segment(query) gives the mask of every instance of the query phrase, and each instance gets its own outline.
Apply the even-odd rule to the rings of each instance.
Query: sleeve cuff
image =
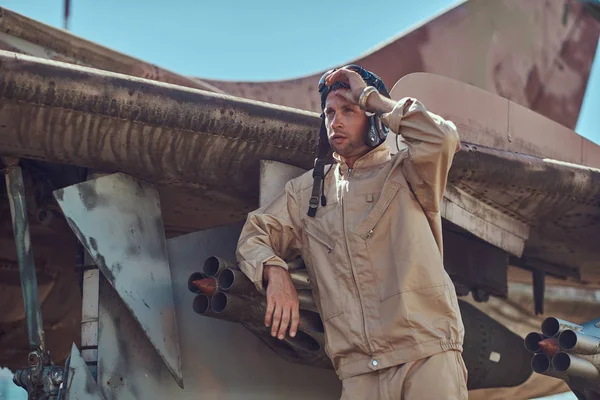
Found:
[[[288,271],[288,265],[280,257],[272,256],[260,263],[257,263],[255,271],[254,279],[254,283],[257,289],[262,293],[265,291],[263,283],[264,282],[263,278],[264,266],[269,265],[279,266]]]
[[[382,114],[381,117],[382,122],[393,132],[400,135],[400,127],[401,121],[404,116],[404,111],[405,103],[409,100],[416,100],[409,97],[405,97],[398,101],[395,105],[392,111]]]

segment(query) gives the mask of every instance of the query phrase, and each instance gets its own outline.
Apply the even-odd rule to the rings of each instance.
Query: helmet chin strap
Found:
[[[319,199],[322,194],[325,174],[324,169],[327,159],[331,152],[331,148],[328,141],[324,115],[322,112],[321,117],[321,124],[317,148],[317,157],[315,160],[315,165],[313,171],[313,186],[307,214],[310,217],[315,217],[317,209],[319,205]],[[326,204],[326,199],[322,202]]]

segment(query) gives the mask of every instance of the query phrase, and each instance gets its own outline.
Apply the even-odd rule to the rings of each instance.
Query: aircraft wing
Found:
[[[392,98],[411,96],[420,99],[430,110],[456,123],[463,144],[451,169],[444,211],[446,219],[456,219],[457,224],[484,240],[510,253],[512,264],[560,277],[570,277],[590,283],[598,283],[600,267],[595,238],[600,232],[600,147],[561,125],[519,105],[471,86],[445,78],[428,74],[412,74],[400,80],[392,90]]]
[[[259,166],[260,159],[271,159],[308,169],[312,166],[314,143],[320,120],[316,114],[65,64],[3,52],[0,84],[2,131],[0,153],[44,161],[127,173],[156,182],[163,188],[166,225],[174,234],[243,220],[245,213],[257,206]],[[456,122],[464,145],[452,168],[446,204],[446,219],[487,242],[505,251],[528,267],[536,265],[553,275],[592,278],[599,267],[593,254],[598,215],[598,170],[594,169],[600,162],[600,149],[572,131],[507,100],[453,80],[428,74],[412,74],[399,81],[392,91],[394,97],[409,95],[419,98],[430,110]],[[468,213],[458,217],[461,207]],[[487,231],[479,231],[484,220]],[[456,218],[449,213],[455,209]]]

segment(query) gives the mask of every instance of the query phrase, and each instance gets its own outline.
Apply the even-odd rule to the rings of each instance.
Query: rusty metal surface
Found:
[[[120,296],[179,385],[183,387],[179,341],[168,258],[158,194],[152,185],[123,174],[119,173],[91,180],[56,191],[55,196],[71,227],[98,267]]]
[[[69,360],[68,375],[64,390],[64,400],[105,400],[96,382],[93,378],[79,350],[75,344],[73,344]]]
[[[222,92],[221,90],[199,79],[193,79],[177,74],[154,65],[115,51],[87,40],[78,37],[64,30],[54,28],[11,11],[5,8],[0,7],[0,49],[76,64],[95,67],[101,69],[154,80],[215,92]]]
[[[477,237],[515,256],[522,256],[525,244],[529,234],[529,226],[521,221],[514,218],[484,203],[468,193],[449,183],[441,207],[441,213],[442,217],[471,233]]]
[[[260,158],[267,158],[310,168],[312,164],[315,132],[320,123],[316,114],[196,90],[0,51],[0,154],[26,153],[28,158],[91,167],[103,170],[118,170],[160,183],[204,191],[207,196],[214,193],[213,200],[257,197]]]
[[[195,233],[168,240],[176,307],[181,341],[183,371],[186,384],[184,390],[177,387],[156,355],[151,351],[151,347],[115,292],[106,281],[102,278],[100,296],[99,381],[106,399],[163,399],[176,398],[181,400],[204,399],[209,400],[258,399],[338,399],[342,388],[336,375],[331,371],[288,362],[276,354],[260,340],[239,324],[199,316],[192,310],[191,303],[196,295],[188,291],[188,276],[202,268],[202,261],[212,254],[229,260],[235,257],[235,249],[241,226],[233,225]]]
[[[450,176],[450,182],[480,201],[506,214],[530,227],[530,233],[523,254],[526,259],[540,260],[555,265],[555,273],[561,270],[565,276],[571,275],[570,268],[578,268],[580,277],[585,281],[598,281],[600,266],[595,238],[600,231],[600,170],[557,162],[510,152],[497,150],[473,145],[464,145],[462,157],[457,157]]]
[[[17,161],[6,161],[5,180],[10,207],[19,268],[21,285],[30,349],[45,353],[46,349],[36,273],[34,257],[29,229],[27,208],[25,200],[25,190],[22,171]]]
[[[470,0],[406,33],[391,39],[360,57],[347,63],[356,63],[377,73],[389,87],[402,77],[415,72],[427,72],[459,80],[516,102],[572,129],[575,127],[595,53],[600,32],[600,23],[576,0],[556,1],[479,0]],[[273,82],[241,82],[207,81],[233,95],[313,111],[321,111],[316,85],[322,72],[309,76]]]

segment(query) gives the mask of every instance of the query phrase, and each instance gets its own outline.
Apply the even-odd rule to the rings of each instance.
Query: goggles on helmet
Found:
[[[342,67],[358,73],[368,86],[372,86],[376,88],[378,92],[387,97],[390,98],[388,91],[380,77],[373,73],[357,65],[352,64]],[[331,69],[323,74],[318,83],[318,90],[321,95],[321,109],[324,109],[327,96],[330,92],[341,88],[350,89],[349,83],[343,82],[336,82],[330,86],[327,86],[325,82],[327,77],[338,69]]]

